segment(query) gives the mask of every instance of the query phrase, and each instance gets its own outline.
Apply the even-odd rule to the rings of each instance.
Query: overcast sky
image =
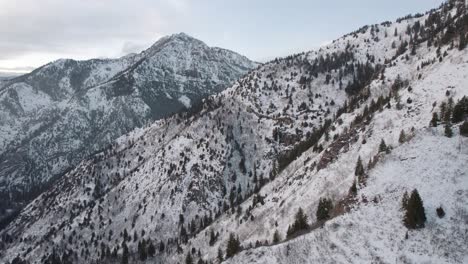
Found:
[[[398,17],[411,13],[422,12],[439,5],[443,0],[268,0],[101,0],[0,0],[0,72],[13,71],[24,72],[59,58],[85,59],[99,57],[118,57],[131,52],[138,52],[149,46],[162,36],[180,32],[184,32],[197,38],[212,46],[217,46],[233,50],[255,60],[260,61],[314,48],[367,24],[379,23],[386,20],[394,21]]]

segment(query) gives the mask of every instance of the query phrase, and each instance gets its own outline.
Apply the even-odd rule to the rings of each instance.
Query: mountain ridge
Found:
[[[463,167],[468,155],[464,147],[468,142],[461,134],[460,121],[437,120],[431,125],[432,116],[451,104],[462,105],[466,97],[468,50],[461,45],[459,37],[449,31],[451,27],[466,35],[466,10],[461,1],[449,1],[438,9],[419,16],[363,28],[320,49],[273,60],[245,75],[224,91],[206,98],[198,111],[163,119],[119,137],[109,148],[84,161],[28,206],[2,233],[4,244],[3,259],[7,261],[19,256],[31,262],[47,260],[94,263],[110,263],[127,260],[133,263],[157,262],[164,263],[180,263],[187,259],[201,263],[291,263],[407,262],[463,263],[467,256],[464,248],[466,233],[462,224],[466,219],[466,171]],[[427,226],[419,231],[404,227],[401,201],[405,191],[419,190],[426,209]],[[329,198],[335,206],[329,220],[320,221],[315,213],[322,198]],[[298,208],[303,208],[307,223],[318,229],[303,229],[291,234]],[[440,219],[436,214],[436,206],[443,206],[448,216]],[[361,172],[356,170],[359,159],[364,165]],[[450,137],[443,135],[448,128],[454,134]]]
[[[5,203],[15,200],[24,200],[24,192],[38,193],[32,189],[42,188],[52,178],[62,174],[64,170],[76,164],[82,158],[104,147],[118,136],[151,120],[163,118],[176,112],[185,111],[205,97],[224,88],[257,65],[245,57],[227,50],[223,53],[185,34],[176,34],[158,41],[154,45],[166,44],[159,50],[124,56],[116,59],[94,59],[86,60],[60,59],[42,66],[27,74],[6,81],[0,84],[0,121],[2,125],[0,129],[0,180],[2,184],[1,197],[5,198],[1,206],[4,210]]]

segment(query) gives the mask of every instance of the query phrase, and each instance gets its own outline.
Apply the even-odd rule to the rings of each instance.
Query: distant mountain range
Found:
[[[85,157],[105,147],[118,137],[153,120],[161,119],[199,104],[202,98],[221,91],[258,65],[245,57],[228,50],[208,46],[201,41],[182,33],[162,38],[149,48],[138,54],[133,54],[117,59],[95,59],[83,61],[63,59],[50,63],[22,76],[0,81],[0,209],[14,208],[16,203],[26,201],[38,194],[51,179],[58,177]]]

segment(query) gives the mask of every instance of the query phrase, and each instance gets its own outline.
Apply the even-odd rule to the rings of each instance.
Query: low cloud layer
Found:
[[[170,0],[158,1],[145,0],[141,1],[123,0],[14,0],[0,0],[0,37],[0,64],[0,68],[9,68],[35,66],[43,62],[38,54],[47,54],[51,57],[59,57],[63,55],[72,54],[77,58],[100,57],[115,57],[127,53],[140,51],[144,46],[170,31],[170,26],[167,22],[171,17],[183,14],[187,8],[187,3],[182,0],[174,1]]]

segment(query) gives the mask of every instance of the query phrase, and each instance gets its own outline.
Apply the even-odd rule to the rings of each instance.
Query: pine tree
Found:
[[[446,137],[451,138],[453,136],[453,132],[450,124],[448,123],[445,124],[445,128],[444,132]]]
[[[416,189],[412,191],[412,192],[407,204],[406,211],[404,221],[405,226],[410,229],[414,229],[423,228],[425,225],[426,220],[425,211],[422,200],[417,190]]]
[[[379,152],[387,152],[388,148],[384,140],[385,139],[382,139],[379,146]]]
[[[405,130],[401,130],[399,137],[399,143],[401,144],[405,142],[406,142],[406,135],[404,131]]]
[[[322,197],[319,201],[319,203],[316,214],[317,220],[320,221],[326,220],[330,217],[330,213],[333,207],[331,199],[323,198]]]
[[[463,50],[466,46],[467,44],[466,37],[464,32],[460,32],[459,43],[459,50]]]
[[[465,123],[464,121],[460,127],[460,135],[467,137],[468,137],[468,121],[465,121]]]
[[[138,249],[139,257],[141,261],[145,261],[147,258],[147,253],[146,242],[144,238],[142,241],[138,243]]]
[[[221,247],[218,248],[217,259],[218,259],[220,263],[221,262],[223,261],[223,252],[221,248]]]
[[[161,240],[159,247],[159,251],[162,252],[164,252],[165,249],[165,245],[163,241]]]
[[[122,248],[123,250],[121,263],[124,264],[128,264],[129,262],[128,263],[129,259],[128,261],[129,253],[128,248],[125,242],[123,243],[122,244]]]
[[[359,177],[360,179],[363,175],[364,176],[365,173],[361,158],[359,155],[356,165],[355,170],[355,176]]]
[[[154,257],[155,253],[156,253],[156,249],[152,241],[150,241],[148,247],[147,252],[150,257]]]
[[[463,121],[464,113],[463,101],[461,99],[455,106],[452,113],[452,117],[451,122],[455,124]]]
[[[227,243],[226,252],[226,258],[229,258],[233,256],[240,251],[240,243],[233,233],[230,233],[230,235]]]
[[[193,264],[193,261],[190,251],[189,251],[186,256],[185,263],[186,264]]]
[[[278,230],[275,230],[274,234],[273,235],[273,243],[275,243],[275,244],[279,242],[280,242],[281,238],[279,233]]]
[[[406,190],[405,192],[402,199],[402,203],[401,205],[403,210],[407,210],[406,209],[408,205],[409,198],[408,193]]]
[[[430,124],[431,127],[437,127],[439,120],[437,112],[434,112]]]
[[[93,196],[96,200],[97,199],[101,196],[102,192],[102,188],[101,183],[99,177],[96,177],[94,183],[95,181],[95,186],[93,192]]]
[[[210,236],[209,245],[212,246],[213,246],[217,239],[217,237],[216,237],[213,229],[212,228],[210,232]]]
[[[351,186],[349,191],[350,195],[355,196],[357,195],[357,191],[356,180],[354,180],[352,186]]]
[[[307,215],[304,212],[302,208],[299,208],[298,211],[295,216],[295,220],[293,224],[293,228],[294,232],[296,232],[300,230],[305,230],[309,228],[308,219]]]

